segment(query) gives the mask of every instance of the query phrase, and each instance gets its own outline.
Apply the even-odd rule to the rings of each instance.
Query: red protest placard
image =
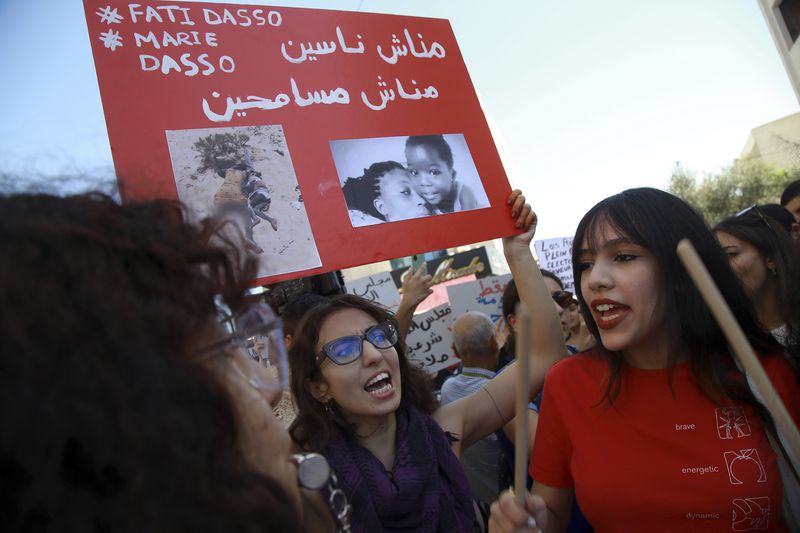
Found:
[[[194,215],[228,218],[245,237],[247,248],[260,257],[259,283],[268,283],[491,238],[515,232],[505,201],[511,190],[449,23],[445,20],[375,14],[222,4],[84,0],[84,4],[112,151],[123,201],[156,197],[181,199]]]

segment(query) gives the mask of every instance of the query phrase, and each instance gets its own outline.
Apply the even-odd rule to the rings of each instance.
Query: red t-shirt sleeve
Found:
[[[568,407],[563,401],[566,374],[565,365],[569,360],[565,360],[551,368],[546,377],[538,423],[529,471],[535,482],[539,482],[552,487],[572,487],[574,483],[571,472],[570,463],[572,455],[572,444],[566,428],[564,416],[564,408]]]

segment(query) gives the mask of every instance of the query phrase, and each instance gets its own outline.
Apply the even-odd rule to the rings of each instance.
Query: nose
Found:
[[[610,288],[614,285],[609,266],[606,261],[596,260],[590,269],[584,272],[582,283],[586,285],[589,289],[596,292],[606,290]]]
[[[420,172],[417,176],[417,183],[421,186],[427,187],[431,185],[433,183],[432,182],[428,173],[426,172]]]
[[[379,350],[369,342],[362,338],[362,364],[365,366],[371,366],[378,363],[383,357],[383,355],[380,350]]]

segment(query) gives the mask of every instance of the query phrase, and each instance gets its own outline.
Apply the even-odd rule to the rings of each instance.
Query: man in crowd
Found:
[[[781,196],[780,202],[782,206],[792,213],[797,221],[800,222],[800,180],[795,180],[786,187]]]
[[[442,405],[458,400],[482,388],[494,377],[499,358],[499,347],[491,319],[485,314],[478,312],[467,312],[458,318],[453,325],[453,348],[456,355],[461,359],[463,366],[462,372],[445,381],[441,390],[441,401]],[[501,458],[501,450],[496,436],[492,433],[463,452],[462,460],[472,491],[477,499],[488,504],[496,500],[500,491],[498,485],[498,468]]]

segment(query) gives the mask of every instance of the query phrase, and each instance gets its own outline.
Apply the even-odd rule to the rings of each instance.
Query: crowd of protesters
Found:
[[[431,379],[409,361],[404,338],[417,305],[432,291],[423,267],[409,272],[397,314],[357,296],[304,296],[275,311],[247,290],[258,260],[215,219],[189,224],[180,204],[161,200],[120,205],[105,196],[14,195],[0,198],[0,283],[6,310],[0,323],[0,486],[4,495],[0,516],[3,531],[465,531],[792,531],[798,527],[779,469],[780,436],[775,419],[730,350],[726,339],[674,251],[683,238],[692,242],[754,350],[795,425],[800,421],[800,181],[789,184],[778,205],[751,206],[710,228],[695,210],[673,195],[651,188],[630,189],[600,201],[579,221],[571,254],[576,294],[566,292],[559,278],[538,268],[530,249],[538,218],[519,190],[509,195],[508,212],[522,232],[502,239],[512,278],[504,293],[500,326],[476,312],[455,319],[453,349],[463,360],[462,372],[445,382],[440,401]],[[515,414],[517,302],[531,310],[528,412]],[[519,416],[528,419],[529,490],[522,506],[509,490]]]

